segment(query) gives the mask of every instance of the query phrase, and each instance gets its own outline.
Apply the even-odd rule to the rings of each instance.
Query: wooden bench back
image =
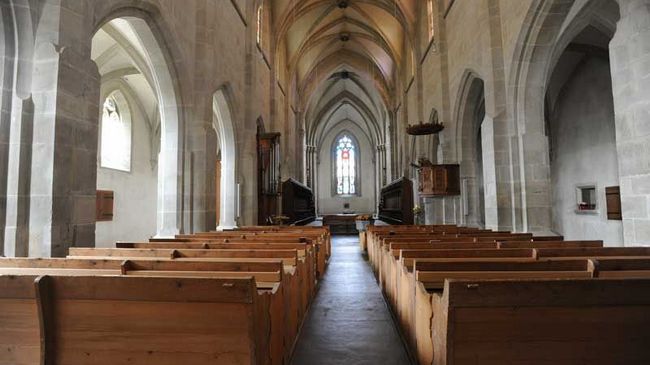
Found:
[[[174,259],[190,258],[194,259],[231,258],[275,258],[282,259],[285,264],[290,265],[296,265],[298,258],[298,250],[288,250],[284,249],[270,250],[243,250],[230,249],[226,250],[208,249],[140,249],[136,248],[132,249],[112,248],[70,248],[70,258],[81,257],[124,257],[128,258],[145,257],[152,257]]]
[[[597,277],[602,278],[650,278],[650,258],[645,258],[641,259],[635,258],[612,259],[608,258],[602,258],[594,261],[596,265]]]
[[[445,279],[475,279],[479,280],[494,279],[504,279],[511,280],[515,279],[546,278],[593,278],[595,269],[594,264],[589,260],[575,260],[553,261],[525,261],[519,262],[505,261],[459,262],[420,262],[416,260],[414,264],[415,280],[419,281],[427,289],[443,289]]]
[[[262,334],[268,326],[269,316],[259,309],[262,298],[258,296],[252,279],[151,278],[135,277],[97,277],[91,276],[69,277],[0,276],[0,312],[11,316],[0,315],[0,347],[15,349],[15,352],[1,351],[0,363],[24,364],[51,363],[64,365],[85,363],[103,365],[122,363],[139,365],[152,364],[213,364],[217,358],[224,363],[252,363],[268,355],[263,353],[267,341]]]
[[[414,261],[423,261],[427,259],[447,259],[453,262],[464,261],[462,260],[471,261],[475,259],[500,258],[512,258],[532,260],[536,259],[536,253],[534,249],[486,249],[468,250],[462,249],[444,250],[429,249],[425,250],[401,250],[400,263],[409,270],[412,270]]]
[[[314,238],[302,236],[279,236],[275,237],[267,236],[247,235],[243,234],[241,235],[219,236],[196,236],[186,237],[164,238],[153,238],[148,241],[151,242],[209,242],[219,243],[222,242],[266,242],[270,243],[274,242],[289,243],[301,243],[314,241]]]
[[[579,248],[583,247],[598,248],[603,247],[603,241],[531,241],[503,241],[499,242],[499,248]]]
[[[186,242],[171,241],[167,242],[116,242],[116,248],[144,248],[171,249],[175,248],[182,249],[292,249],[305,250],[309,244],[305,243],[291,243],[279,242],[275,243],[261,242],[257,243],[253,242],[240,243],[240,242],[235,243],[203,242]]]
[[[570,258],[574,257],[579,258],[619,257],[625,257],[636,256],[641,257],[650,256],[650,247],[614,247],[592,248],[586,247],[588,248],[542,248],[536,249],[538,258],[540,259],[549,258]]]
[[[197,277],[252,277],[258,282],[274,283],[282,281],[283,265],[281,260],[276,260],[269,262],[214,262],[204,261],[198,262],[159,260],[120,260],[66,259],[59,258],[43,259],[17,258],[0,258],[0,275],[59,275],[63,276],[86,275],[119,275]]]
[[[476,250],[483,249],[498,249],[498,243],[475,243],[471,242],[463,243],[433,242],[432,242],[430,243],[390,243],[389,249],[395,258],[399,259],[402,250],[426,250],[437,249],[435,250],[444,249],[472,249]]]
[[[448,336],[435,336],[434,341],[434,353],[437,363],[469,364],[480,358],[482,363],[499,364],[540,364],[544,363],[609,365],[614,364],[650,364],[650,350],[648,332],[650,325],[650,280],[587,280],[573,279],[493,281],[464,280],[449,280],[445,286],[443,318],[436,318],[433,331],[444,331]]]

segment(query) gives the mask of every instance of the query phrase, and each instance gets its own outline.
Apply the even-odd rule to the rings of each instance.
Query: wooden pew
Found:
[[[482,282],[492,277],[491,282],[500,282],[504,280],[529,281],[528,277],[536,278],[534,282],[544,281],[547,276],[559,281],[580,280],[584,277],[596,282],[613,278],[650,278],[650,248],[603,248],[603,241],[564,241],[563,237],[517,234],[479,230],[464,232],[460,230],[452,234],[440,232],[431,227],[370,227],[366,232],[366,243],[369,259],[387,297],[407,335],[407,340],[420,358],[429,356],[431,360],[422,363],[434,363],[433,340],[431,335],[438,333],[435,339],[446,337],[447,326],[433,326],[445,316],[418,317],[418,294],[443,295],[442,289],[446,282],[454,282],[468,279]],[[552,356],[530,362],[511,360],[485,362],[489,364],[520,363],[541,364],[547,358],[550,363],[569,364],[589,362],[556,361]],[[485,357],[478,353],[473,357],[452,364],[474,364],[479,358],[482,365]],[[436,351],[436,364],[448,364],[447,357]],[[423,269],[429,264],[430,271],[408,270],[419,263]],[[420,335],[429,336],[419,347],[417,342]],[[430,248],[435,242],[446,250]],[[463,351],[463,344],[458,344],[453,351]],[[521,270],[527,267],[540,269],[531,271]],[[601,364],[618,363],[609,361],[595,362]],[[465,270],[480,266],[479,271]],[[465,245],[472,250],[456,248]],[[490,338],[490,332],[485,332],[484,338]],[[441,313],[448,314],[444,308],[440,307]],[[510,323],[505,317],[500,323]],[[476,244],[489,243],[489,247]],[[432,344],[426,349],[428,339]],[[609,331],[617,331],[613,325]],[[428,311],[434,312],[432,304]],[[485,314],[490,317],[488,307]],[[517,253],[513,250],[527,250]],[[491,270],[499,267],[504,270]]]
[[[213,249],[129,249],[107,248],[70,248],[68,258],[83,258],[104,259],[112,257],[119,258],[165,258],[179,261],[190,260],[195,261],[199,260],[214,261],[218,259],[225,261],[237,261],[243,259],[249,261],[269,259],[281,259],[286,266],[295,267],[297,285],[299,289],[299,310],[300,318],[304,317],[312,297],[310,283],[316,279],[310,273],[304,257],[298,257],[299,250],[280,249],[266,250],[261,249],[255,250],[245,250],[229,249],[225,250]]]
[[[395,310],[398,319],[402,328],[410,329],[414,316],[414,303],[416,294],[414,282],[414,274],[413,269],[415,261],[443,261],[452,262],[494,260],[509,261],[535,261],[535,251],[531,249],[479,249],[475,250],[467,249],[439,250],[434,249],[426,250],[405,250],[401,250],[399,261],[395,261],[394,276],[393,293],[389,300]],[[415,342],[414,334],[410,330],[406,330],[407,341],[414,346]]]
[[[287,239],[284,241],[275,241],[238,239],[216,240],[203,239],[198,241],[188,240],[175,241],[170,239],[166,241],[146,242],[116,242],[116,248],[140,248],[195,249],[247,249],[251,250],[256,249],[291,249],[304,250],[308,262],[316,272],[314,276],[319,279],[323,276],[326,267],[327,259],[324,251],[318,251],[316,245],[310,240],[291,242]]]
[[[444,315],[434,303],[443,287],[447,279],[474,279],[478,280],[501,279],[519,280],[526,279],[571,278],[592,278],[594,274],[594,265],[588,260],[567,260],[565,261],[529,262],[506,262],[494,261],[472,262],[423,262],[415,261],[414,266],[414,277],[415,297],[412,321],[408,328],[415,339],[415,345],[418,361],[422,364],[431,364],[435,353],[434,340],[431,323],[437,316]]]
[[[399,259],[401,250],[411,250],[450,249],[497,249],[499,244],[492,242],[485,242],[481,243],[469,242],[457,242],[437,241],[414,243],[391,243],[394,241],[385,241],[385,242],[378,258],[379,263],[378,267],[377,276],[379,279],[380,287],[384,290],[390,290],[390,283],[395,280],[396,270],[398,266],[397,262]]]
[[[380,286],[386,293],[388,298],[395,299],[398,285],[399,285],[399,261],[402,250],[416,251],[431,250],[472,249],[472,250],[483,249],[497,249],[499,244],[487,242],[483,243],[466,242],[462,243],[452,242],[441,242],[437,241],[426,243],[389,243],[387,251],[382,253],[382,265],[378,274]]]
[[[228,279],[233,278],[254,278],[259,292],[269,295],[269,305],[268,310],[270,321],[270,336],[269,353],[272,364],[281,364],[289,357],[300,323],[297,305],[292,299],[298,295],[292,291],[288,278],[283,276],[283,266],[280,260],[265,262],[205,262],[142,260],[94,260],[72,259],[18,259],[0,259],[0,275],[24,275],[85,276],[89,275],[114,276],[118,275],[156,277],[200,277]]]
[[[244,240],[248,242],[257,240],[261,241],[270,242],[274,240],[282,242],[288,242],[288,240],[298,240],[303,243],[311,240],[316,243],[318,251],[324,254],[326,260],[331,254],[331,244],[329,230],[323,228],[316,230],[317,229],[294,231],[237,231],[215,232],[203,232],[190,235],[178,235],[174,238],[151,239],[152,242],[162,242],[172,240],[198,241],[209,240]]]
[[[564,365],[587,364],[600,365],[623,364],[650,364],[650,337],[647,332],[650,327],[650,280],[610,279],[496,280],[464,279],[446,281],[443,291],[431,294],[431,307],[434,314],[426,331],[434,334],[430,352],[422,354],[421,364],[450,365],[476,364],[479,358],[481,364],[545,364]]]
[[[271,243],[263,242],[224,243],[208,241],[209,242],[182,242],[169,241],[165,242],[120,242],[116,243],[117,248],[157,249],[236,249],[253,250],[294,249],[298,250],[300,257],[304,256],[309,274],[309,278],[314,277],[313,281],[307,279],[310,296],[315,294],[317,278],[319,274],[318,270],[324,270],[326,262],[323,254],[316,256],[315,246],[311,243],[291,243],[275,242]]]
[[[0,281],[0,322],[2,347],[11,349],[0,354],[0,363],[22,364],[49,363],[64,365],[75,364],[132,364],[136,365],[161,364],[268,364],[268,329],[270,321],[268,313],[264,308],[269,306],[269,295],[259,293],[252,278],[171,278],[115,276],[13,276],[1,275]]]

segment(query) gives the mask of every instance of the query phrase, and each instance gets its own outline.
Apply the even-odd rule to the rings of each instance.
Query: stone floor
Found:
[[[292,365],[344,364],[348,365],[367,364],[410,364],[408,356],[382,294],[376,282],[371,268],[360,251],[358,237],[347,236],[332,238],[332,255],[325,275],[303,326],[292,360]]]

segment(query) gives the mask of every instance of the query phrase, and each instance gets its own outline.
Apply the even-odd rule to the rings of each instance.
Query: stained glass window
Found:
[[[100,166],[102,167],[125,171],[130,171],[131,167],[131,121],[123,117],[115,97],[122,96],[115,93],[105,99],[103,107],[101,130],[101,143]]]
[[[351,138],[344,134],[337,142],[335,152],[336,162],[337,194],[342,195],[347,195],[356,194],[355,182],[356,174],[356,165],[355,146]]]

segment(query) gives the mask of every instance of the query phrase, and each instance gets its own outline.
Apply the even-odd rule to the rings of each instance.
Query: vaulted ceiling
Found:
[[[297,99],[297,107],[304,111],[306,135],[316,143],[318,133],[346,118],[355,121],[376,141],[380,123],[385,119],[387,110],[394,106],[396,92],[399,88],[404,65],[412,60],[413,32],[418,0],[274,0],[270,2],[275,21],[277,48],[275,53],[285,78]]]

